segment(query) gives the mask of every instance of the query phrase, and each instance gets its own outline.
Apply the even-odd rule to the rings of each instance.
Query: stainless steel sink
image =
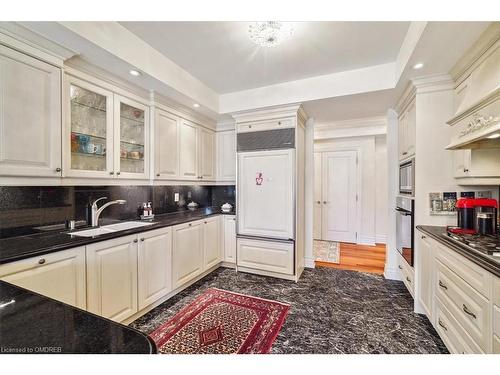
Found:
[[[124,222],[120,223],[107,225],[96,228],[67,233],[72,236],[87,237],[93,237],[105,234],[122,231],[136,228],[149,226],[154,224],[152,223],[141,222],[135,221]]]

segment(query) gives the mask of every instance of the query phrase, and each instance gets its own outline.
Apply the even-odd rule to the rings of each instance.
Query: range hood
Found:
[[[500,42],[489,57],[471,74],[464,99],[460,105],[456,114],[452,119],[448,121],[448,125],[453,126],[454,134],[452,141],[446,148],[450,150],[461,149],[494,148],[500,148]]]

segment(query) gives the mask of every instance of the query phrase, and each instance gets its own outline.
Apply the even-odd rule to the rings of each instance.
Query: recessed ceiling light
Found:
[[[194,103],[193,106],[194,108],[198,108],[201,106],[197,103]]]
[[[132,68],[129,72],[131,75],[136,77],[141,75],[142,74],[138,71],[133,69]]]
[[[264,22],[255,22],[250,25],[248,30],[249,36],[252,41],[258,45],[270,47],[275,46],[279,44],[285,40],[291,37],[294,31],[291,23],[286,22],[272,21],[268,21]]]
[[[423,63],[418,63],[414,65],[413,68],[413,69],[417,70],[422,68],[424,65]]]
[[[487,137],[489,139],[493,139],[500,138],[500,131],[499,133],[495,133]]]

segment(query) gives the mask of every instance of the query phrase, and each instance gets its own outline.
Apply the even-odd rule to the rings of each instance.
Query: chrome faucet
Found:
[[[91,225],[94,226],[98,226],[99,217],[103,210],[107,207],[114,204],[118,204],[122,205],[126,203],[126,200],[117,200],[108,202],[103,205],[99,208],[97,206],[97,202],[101,200],[108,199],[107,197],[102,197],[97,199],[93,202],[91,207],[92,215]]]

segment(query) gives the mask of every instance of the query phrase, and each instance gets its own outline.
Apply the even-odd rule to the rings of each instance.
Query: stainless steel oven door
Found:
[[[396,209],[396,215],[397,219],[396,223],[397,227],[397,250],[407,262],[412,267],[414,262],[413,239],[413,216],[412,212],[398,207]]]
[[[408,195],[409,196],[413,196],[414,192],[414,161],[413,159],[400,164],[399,173],[399,190],[400,194]]]

